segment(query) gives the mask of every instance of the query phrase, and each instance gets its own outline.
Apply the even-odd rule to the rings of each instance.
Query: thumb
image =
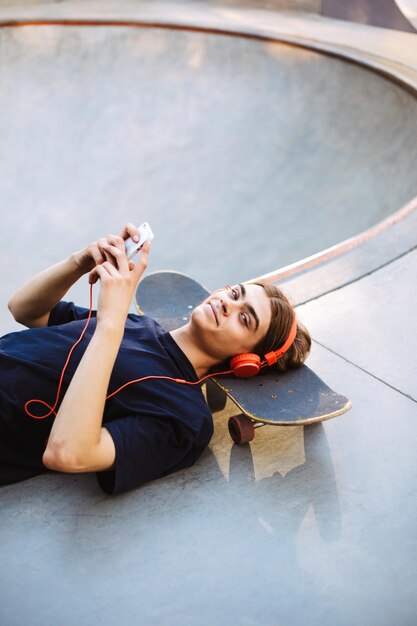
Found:
[[[144,251],[147,255],[149,253],[151,245],[151,241],[149,240],[147,240],[143,246],[142,249],[142,254]]]
[[[139,277],[140,277],[147,267],[148,263],[148,257],[150,249],[150,241],[146,241],[142,248],[135,270]]]

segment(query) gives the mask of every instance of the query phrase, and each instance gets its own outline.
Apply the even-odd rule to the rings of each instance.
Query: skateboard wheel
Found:
[[[235,443],[240,444],[247,443],[253,440],[255,435],[255,431],[254,426],[250,418],[242,414],[238,414],[240,415],[233,416],[229,418],[228,423],[229,433],[232,439]]]

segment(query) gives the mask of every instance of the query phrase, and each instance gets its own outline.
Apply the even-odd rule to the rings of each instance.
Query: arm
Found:
[[[102,250],[104,245],[108,243],[114,243],[120,238],[110,235],[106,238],[102,238],[91,243],[81,250],[74,253],[62,261],[42,271],[18,289],[8,302],[8,307],[16,321],[28,327],[40,327],[47,326],[50,312],[63,297],[72,285],[83,275],[92,270],[97,265],[102,264],[105,260]],[[137,237],[137,229],[131,224],[127,224],[120,236],[124,240],[130,236]],[[99,276],[95,275],[90,282],[95,282]]]
[[[44,464],[51,469],[68,472],[99,471],[111,467],[115,459],[115,451],[112,439],[107,430],[102,427],[102,421],[106,394],[111,373],[122,338],[122,333],[117,329],[104,329],[97,328],[81,360],[63,400],[53,425],[43,457]],[[96,363],[100,363],[99,369]]]
[[[66,259],[41,272],[17,290],[8,303],[8,307],[16,321],[28,327],[42,327],[48,325],[49,314],[52,309],[63,297],[68,290],[84,273],[77,262],[74,254]]]
[[[147,265],[149,243],[144,245],[137,265],[127,261],[123,240],[119,239],[116,245],[103,244],[103,249],[108,259],[112,257],[115,261],[115,265],[109,260],[95,267],[91,282],[98,276],[100,280],[100,292],[98,301],[96,330],[83,356],[68,388],[54,422],[43,458],[43,462],[47,467],[61,471],[74,472],[100,471],[111,467],[115,459],[115,450],[111,436],[102,424],[105,399],[112,370],[123,337],[125,322],[136,286]]]

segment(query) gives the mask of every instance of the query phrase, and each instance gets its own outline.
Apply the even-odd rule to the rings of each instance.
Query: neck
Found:
[[[186,324],[186,325],[170,332],[171,335],[179,347],[187,357],[193,366],[196,372],[198,378],[202,378],[208,371],[212,367],[218,362],[205,352],[198,344],[192,334],[190,324]]]

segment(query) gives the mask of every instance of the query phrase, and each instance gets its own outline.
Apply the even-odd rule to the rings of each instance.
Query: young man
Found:
[[[294,313],[286,298],[275,288],[259,284],[224,288],[213,293],[193,311],[190,323],[170,333],[166,332],[152,319],[127,313],[137,285],[146,268],[150,246],[146,243],[136,264],[126,258],[124,241],[130,236],[137,241],[137,228],[127,223],[120,236],[110,235],[91,244],[37,275],[14,294],[8,306],[16,320],[26,326],[28,330],[6,335],[0,341],[0,484],[9,484],[52,469],[63,472],[96,472],[100,486],[110,495],[134,488],[147,481],[192,465],[209,443],[213,430],[212,417],[198,385],[184,385],[165,379],[153,379],[129,385],[110,398],[106,397],[128,381],[151,375],[175,378],[195,382],[211,368],[239,353],[278,348],[286,340]],[[87,272],[90,284],[100,283],[98,304],[82,339],[73,352],[64,376],[59,397],[54,406],[61,373],[70,350],[82,333],[89,310],[61,300],[69,288]],[[284,358],[284,366],[297,366],[305,359],[310,345],[308,333],[299,325],[295,342]],[[45,403],[29,403],[36,398]]]

